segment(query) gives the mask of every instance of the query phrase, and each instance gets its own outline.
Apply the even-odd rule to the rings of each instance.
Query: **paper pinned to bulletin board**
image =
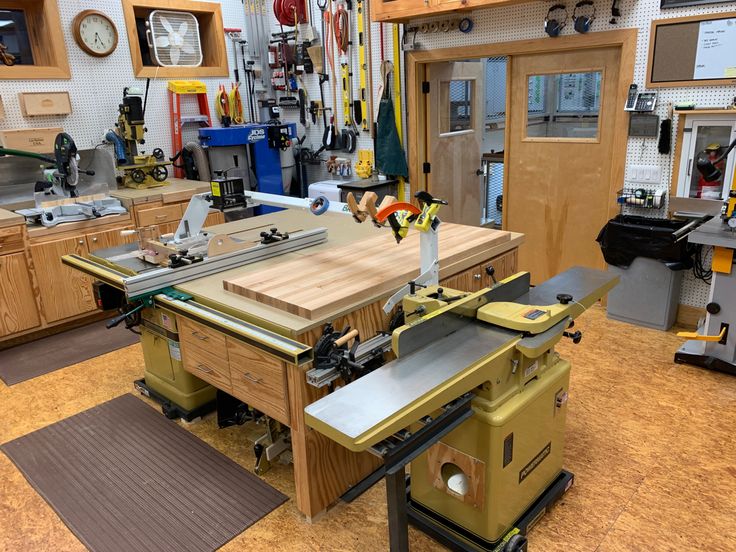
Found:
[[[736,18],[705,21],[700,22],[695,64],[694,78],[698,80],[736,77]]]
[[[656,20],[652,21],[646,83],[647,88],[731,85],[736,84],[736,11],[722,13],[708,14]]]

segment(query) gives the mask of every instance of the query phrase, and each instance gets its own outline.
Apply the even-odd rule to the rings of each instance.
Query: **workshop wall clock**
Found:
[[[118,32],[116,27],[110,17],[97,10],[84,10],[77,15],[74,20],[72,26],[74,38],[79,47],[90,55],[97,57],[104,57],[108,56],[116,49],[118,42]]]

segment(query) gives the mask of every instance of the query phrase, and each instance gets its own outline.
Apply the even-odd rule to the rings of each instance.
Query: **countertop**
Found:
[[[198,193],[206,192],[210,190],[210,186],[209,182],[182,179],[170,178],[167,180],[170,184],[166,186],[144,189],[120,188],[109,192],[110,196],[117,198],[127,209],[134,205],[160,201],[166,204],[187,201],[193,194]]]
[[[4,227],[20,225],[24,224],[25,220],[23,216],[19,215],[12,211],[5,209],[0,208],[0,228]]]
[[[140,190],[128,188],[110,190],[109,195],[119,199],[128,210],[134,205],[160,201],[165,204],[188,201],[193,194],[206,192],[210,190],[209,182],[169,178],[170,185]],[[75,230],[74,225],[81,227],[91,227],[115,222],[126,223],[131,220],[130,215],[104,217],[90,221],[82,221],[82,225],[75,223],[66,223],[53,228],[54,233]],[[0,228],[24,224],[26,218],[9,209],[0,208]],[[30,233],[45,233],[50,230],[40,225],[31,225],[27,227]],[[33,206],[33,202],[28,202],[28,205],[20,205],[14,206],[18,208]]]
[[[192,296],[199,302],[242,319],[262,325],[287,336],[294,337],[354,310],[379,300],[383,296],[364,295],[356,299],[349,309],[330,313],[319,319],[310,320],[224,290],[223,280],[277,265],[293,259],[302,258],[333,247],[359,242],[362,238],[374,236],[376,232],[388,232],[388,229],[377,229],[369,223],[357,224],[349,217],[329,212],[317,218],[306,212],[292,209],[206,228],[209,232],[231,235],[241,239],[250,239],[257,242],[260,231],[273,227],[290,232],[321,227],[327,228],[328,238],[326,243],[233,269],[178,285],[177,289]],[[505,231],[509,236],[509,240],[484,252],[482,257],[470,256],[462,262],[454,265],[440,267],[442,278],[461,272],[486,260],[518,247],[524,240],[523,234]],[[503,232],[489,229],[488,232]],[[417,275],[420,270],[417,263]],[[375,259],[380,264],[381,260]]]

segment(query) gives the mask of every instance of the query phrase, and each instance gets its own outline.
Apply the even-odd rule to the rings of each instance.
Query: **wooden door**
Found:
[[[96,306],[91,287],[92,279],[77,270],[73,269],[62,264],[61,259],[63,255],[74,253],[81,256],[88,256],[88,250],[84,235],[43,243],[30,246],[41,298],[43,312],[47,322],[53,322],[66,318],[96,310]]]
[[[429,91],[427,96],[428,160],[430,167],[428,178],[428,192],[434,196],[447,200],[449,204],[440,211],[439,216],[444,221],[475,226],[481,225],[481,177],[477,174],[480,169],[484,114],[484,64],[479,60],[475,62],[456,62],[427,64]]]
[[[504,194],[504,229],[524,233],[526,238],[519,251],[519,269],[531,272],[533,282],[541,282],[574,265],[603,268],[603,259],[595,238],[608,219],[615,202],[615,190],[624,183],[611,181],[613,156],[625,155],[625,151],[614,151],[614,133],[626,133],[625,118],[618,116],[622,108],[617,99],[620,56],[620,48],[601,48],[511,57],[511,95],[508,99],[510,117],[508,121],[507,182]]]
[[[2,337],[38,326],[40,321],[24,252],[0,256],[0,337]]]

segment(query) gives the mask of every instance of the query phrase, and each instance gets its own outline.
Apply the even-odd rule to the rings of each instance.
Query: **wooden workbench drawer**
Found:
[[[192,347],[198,349],[204,354],[214,356],[221,360],[227,361],[227,354],[225,336],[219,332],[213,330],[208,327],[183,317],[178,316],[177,319],[180,341],[183,347]]]
[[[286,377],[286,367],[284,363],[253,347],[228,337],[227,342],[228,357],[230,361],[230,372],[232,384],[232,394],[254,408],[283,423],[290,426]]]
[[[7,228],[0,229],[0,255],[10,253],[21,252],[24,248],[23,235],[21,226]]]
[[[185,370],[216,387],[232,394],[230,372],[227,360],[214,355],[209,354],[205,351],[197,347],[186,346],[182,341],[181,346],[183,366]]]
[[[181,205],[177,204],[145,209],[137,210],[138,226],[145,226],[162,224],[166,223],[175,222],[181,219],[182,213]]]

